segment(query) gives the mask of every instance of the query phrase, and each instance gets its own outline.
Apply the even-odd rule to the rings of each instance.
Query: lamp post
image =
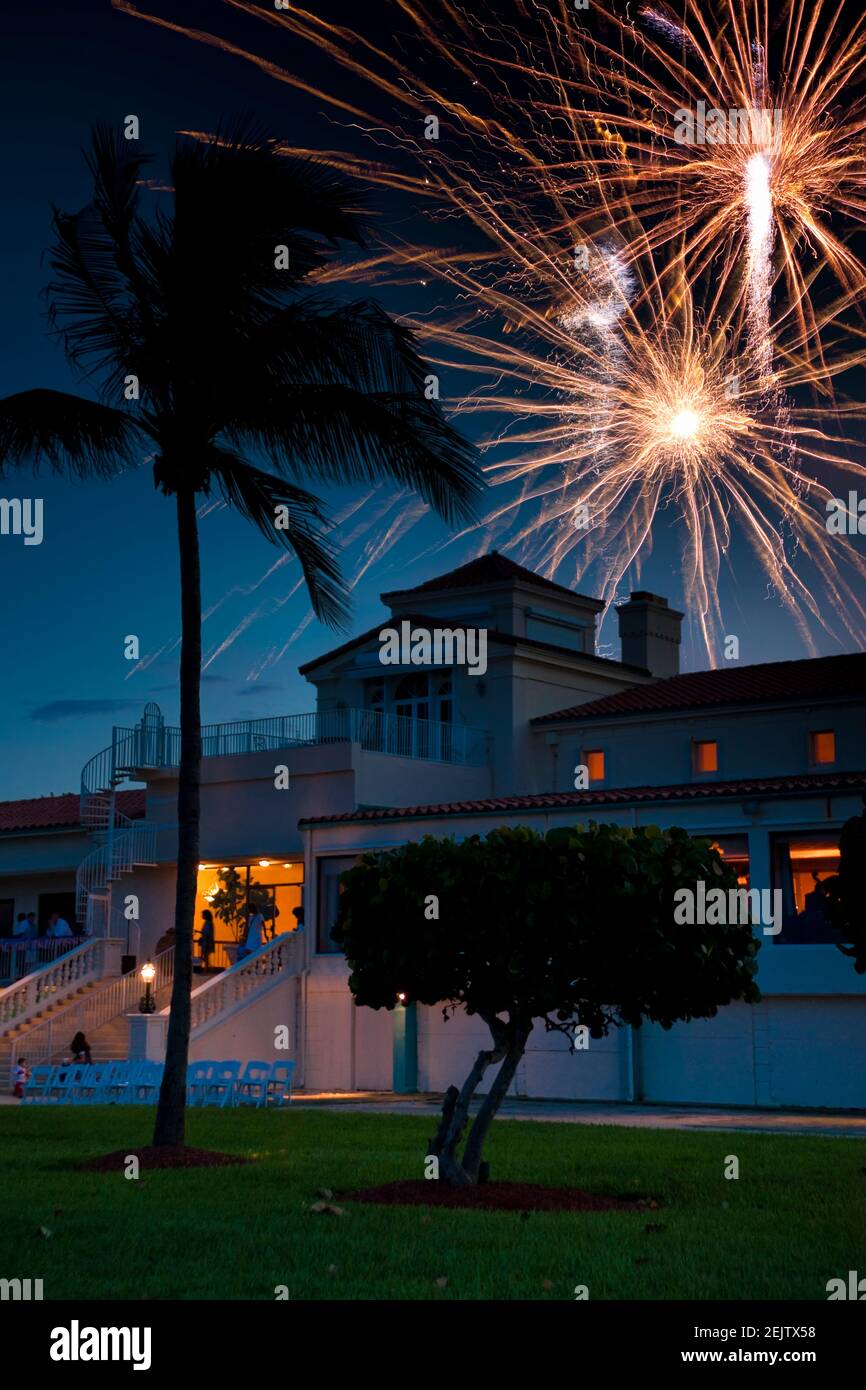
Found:
[[[143,1014],[151,1014],[155,1012],[155,1004],[152,987],[156,972],[156,968],[150,960],[141,966],[140,975],[144,984],[145,992],[141,999],[139,1012]]]

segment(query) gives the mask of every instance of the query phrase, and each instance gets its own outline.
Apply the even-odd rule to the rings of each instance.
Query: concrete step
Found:
[[[124,1013],[107,1021],[98,1028],[87,1034],[93,1063],[126,1059],[128,1055],[128,1016]],[[0,1091],[11,1088],[11,1054],[13,1042],[19,1042],[19,1054],[27,1056],[26,1041],[28,1026],[32,1026],[38,1021],[34,1019],[28,1024],[0,1036]],[[53,1053],[50,1058],[42,1059],[53,1064],[59,1064],[70,1060],[69,1043],[72,1037],[70,1032],[70,1038]],[[156,1011],[160,1011],[170,1004],[171,986],[166,986],[155,994]],[[113,981],[100,981],[91,983],[81,989],[78,994],[83,994]],[[203,982],[202,977],[194,977],[193,989]],[[50,1015],[47,1011],[39,1021],[43,1021]],[[71,1002],[72,997],[64,1002]]]
[[[81,998],[91,992],[104,981],[92,981],[81,986],[55,1003],[47,1003],[39,1010],[20,1023],[12,1025],[0,1034],[0,1041],[7,1038],[12,1039],[19,1037],[31,1027],[46,1020],[71,1003],[80,1002]]]

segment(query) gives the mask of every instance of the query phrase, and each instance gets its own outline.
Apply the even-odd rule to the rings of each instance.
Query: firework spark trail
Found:
[[[368,542],[356,573],[349,586],[350,590],[354,590],[368,569],[406,533],[416,524],[420,517],[429,513],[428,505],[413,498],[412,501],[392,523],[378,540]],[[264,671],[279,664],[315,616],[311,607],[298,626],[282,646],[272,647],[263,659],[253,667],[248,679],[258,679]]]
[[[764,0],[720,4],[715,28],[699,0],[683,0],[681,61],[670,62],[677,36],[665,35],[665,44],[643,39],[656,73],[667,68],[672,79],[669,88],[650,78],[638,55],[622,62],[618,109],[605,108],[607,125],[626,141],[639,187],[633,193],[619,185],[615,215],[627,219],[633,206],[654,218],[653,245],[661,245],[685,231],[689,273],[700,274],[724,242],[724,275],[730,275],[754,234],[748,211],[748,194],[756,179],[745,172],[758,154],[769,164],[771,208],[777,231],[778,265],[773,283],[781,283],[788,303],[806,328],[811,316],[810,280],[801,265],[811,260],[836,283],[836,312],[857,306],[866,285],[863,265],[831,228],[828,214],[838,213],[849,228],[866,225],[866,102],[863,85],[866,44],[863,15],[846,27],[841,5],[832,9],[819,0],[808,6],[798,0],[785,0],[776,10]],[[678,143],[672,137],[678,114],[701,103],[727,118],[727,134],[707,131],[705,142]],[[631,53],[636,48],[634,27],[601,5]],[[604,162],[604,176],[613,191],[621,173],[596,140],[594,154]],[[577,82],[588,97],[599,85],[587,68]],[[604,51],[613,66],[621,60],[611,48]],[[745,130],[730,121],[748,113]],[[766,125],[774,126],[772,143]]]
[[[755,153],[748,161],[744,176],[748,226],[748,283],[749,287],[748,316],[750,345],[759,373],[768,382],[772,373],[773,349],[770,327],[770,303],[772,291],[772,255],[774,236],[774,223],[769,158],[763,153]]]
[[[485,525],[546,573],[568,564],[578,580],[594,566],[607,605],[640,570],[659,528],[672,521],[682,536],[684,597],[712,660],[722,624],[718,576],[737,536],[748,542],[769,585],[812,650],[811,623],[859,639],[866,625],[861,585],[866,565],[853,546],[830,546],[822,509],[832,490],[818,476],[866,477],[839,431],[839,419],[862,420],[864,412],[832,402],[833,383],[866,356],[861,346],[839,352],[833,329],[866,288],[864,267],[828,224],[830,211],[866,227],[865,108],[859,96],[841,116],[838,99],[866,62],[863,19],[844,34],[822,5],[783,0],[784,22],[771,36],[767,1],[717,0],[719,23],[689,0],[675,19],[661,4],[643,12],[647,34],[599,4],[619,45],[591,36],[564,5],[541,14],[515,0],[518,13],[546,26],[539,38],[447,3],[428,13],[423,0],[401,0],[396,7],[426,55],[419,73],[377,44],[298,7],[272,15],[243,0],[228,4],[320,49],[402,115],[349,111],[341,93],[316,92],[367,134],[378,152],[362,176],[425,199],[432,219],[458,229],[462,250],[388,242],[352,269],[361,284],[439,282],[447,296],[432,312],[404,314],[435,362],[474,383],[458,411],[493,418],[490,473],[504,493]],[[701,101],[728,110],[780,105],[785,117],[779,148],[754,124],[750,140],[693,146],[672,139],[676,115]],[[208,34],[205,41],[256,64],[277,80],[310,91],[304,79]],[[419,130],[432,111],[446,124],[448,141],[426,146]],[[791,393],[806,386],[830,405],[793,408]],[[818,599],[790,559],[793,550],[837,611]],[[835,281],[834,297],[822,305],[812,296],[820,276]],[[572,523],[577,508],[586,508],[593,524],[581,532]],[[571,258],[579,241],[590,251],[585,272]],[[647,72],[645,57],[671,78],[665,87]],[[356,156],[337,155],[336,166],[359,174]],[[630,283],[603,268],[612,253]],[[152,20],[123,0],[114,1],[129,14]],[[800,268],[804,249],[816,258],[810,270]],[[443,64],[449,81],[437,84],[437,63]]]

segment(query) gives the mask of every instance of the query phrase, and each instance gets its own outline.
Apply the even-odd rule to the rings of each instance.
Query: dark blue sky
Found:
[[[3,673],[0,685],[0,799],[72,790],[85,760],[109,742],[111,724],[135,722],[146,699],[157,699],[170,722],[176,722],[177,568],[174,507],[155,491],[146,465],[109,484],[68,482],[45,475],[1,484],[2,495],[44,498],[44,544],[26,548],[17,537],[0,537]],[[105,0],[41,0],[38,5],[20,1],[3,17],[0,74],[2,223],[0,231],[3,330],[0,357],[0,394],[36,386],[73,387],[61,350],[47,336],[43,299],[51,203],[70,211],[85,203],[89,188],[80,152],[93,122],[139,115],[143,145],[163,157],[179,128],[208,129],[244,110],[292,144],[331,148],[347,142],[314,100],[275,82],[235,58],[121,15]],[[202,713],[209,722],[312,709],[315,693],[297,674],[297,666],[339,640],[313,621],[292,560],[267,573],[281,555],[240,520],[217,508],[202,518],[205,675]],[[484,542],[484,532],[452,542],[442,522],[423,517],[415,500],[348,490],[331,499],[332,514],[344,516],[344,572],[356,585],[354,631],[378,621],[378,592],[414,583],[470,559]],[[745,577],[726,580],[728,630],[742,633],[744,660],[760,661],[806,654],[751,567]],[[206,28],[212,22],[284,64],[306,67],[311,59],[272,28],[237,18],[218,5],[178,3],[164,9],[173,19]],[[678,599],[676,550],[662,529],[640,584]],[[122,652],[125,635],[137,634],[148,665],[133,674]],[[367,0],[359,23],[390,22],[384,0]],[[412,218],[395,197],[379,206],[387,218]],[[615,655],[614,624],[603,633]],[[824,639],[821,650],[840,650]],[[695,652],[688,664],[704,665]]]

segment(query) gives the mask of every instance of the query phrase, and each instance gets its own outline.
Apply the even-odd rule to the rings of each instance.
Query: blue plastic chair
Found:
[[[272,1063],[267,1061],[253,1060],[247,1063],[235,1086],[235,1104],[240,1105],[252,1105],[259,1108],[266,1102],[267,1092],[267,1084],[272,1072]]]
[[[206,1104],[207,1085],[217,1063],[212,1060],[204,1060],[189,1063],[187,1073],[187,1100],[189,1105],[196,1106]]]
[[[46,1096],[46,1090],[55,1070],[53,1064],[40,1064],[33,1067],[30,1077],[25,1089],[22,1103],[44,1103]]]
[[[242,1062],[234,1060],[215,1062],[211,1075],[205,1085],[205,1105],[213,1104],[221,1108],[232,1105],[234,1101],[235,1088],[241,1068]]]
[[[266,1095],[266,1106],[275,1103],[277,1108],[291,1104],[291,1096],[292,1078],[296,1064],[294,1060],[273,1062],[271,1075],[267,1082]]]

